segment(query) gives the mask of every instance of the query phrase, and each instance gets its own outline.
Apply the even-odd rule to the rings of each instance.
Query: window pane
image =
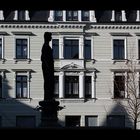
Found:
[[[59,95],[59,76],[55,76],[54,79],[54,91],[55,97],[58,97]]]
[[[84,45],[85,51],[85,57],[84,55],[85,59],[91,59],[91,40],[85,40],[85,47]]]
[[[63,19],[63,11],[55,11],[55,21],[62,21]]]
[[[125,77],[123,76],[115,76],[114,83],[114,98],[124,98],[125,96]]]
[[[23,83],[23,98],[27,98],[27,83]]]
[[[79,57],[79,40],[65,40],[64,43],[64,58],[67,59],[78,59]]]
[[[78,11],[66,11],[66,20],[69,21],[78,21]]]
[[[86,126],[90,127],[93,126],[97,126],[98,124],[97,125],[98,116],[86,116],[85,120],[86,118],[85,123],[86,121]]]
[[[82,11],[82,21],[89,21],[89,11]]]
[[[91,98],[91,76],[86,76],[85,79],[85,97],[87,98]]]
[[[59,59],[59,40],[57,39],[53,39],[52,42],[53,56],[54,59]]]
[[[125,126],[125,116],[123,115],[110,115],[108,116],[107,117],[107,126],[112,127],[120,128],[124,128]]]
[[[26,128],[34,128],[35,126],[35,117],[33,116],[17,116],[16,119],[16,125],[17,127]]]
[[[114,59],[124,59],[124,40],[113,40],[114,56]]]
[[[19,59],[26,59],[27,57],[27,39],[16,39],[16,58]]]
[[[78,116],[66,116],[66,121],[64,122],[66,122],[65,126],[68,127],[79,127],[80,125],[80,118],[82,117]]]
[[[21,83],[17,83],[16,88],[16,98],[21,98]]]

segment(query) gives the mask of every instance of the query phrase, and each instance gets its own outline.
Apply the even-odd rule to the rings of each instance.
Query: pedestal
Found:
[[[40,101],[39,104],[41,107],[40,106],[41,114],[41,122],[40,127],[48,127],[46,128],[51,127],[61,127],[60,123],[59,125],[58,122],[57,111],[63,109],[61,108],[64,108],[59,106],[59,102],[54,100],[42,100],[44,101]]]

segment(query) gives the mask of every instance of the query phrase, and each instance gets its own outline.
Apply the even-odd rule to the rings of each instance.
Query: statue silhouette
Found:
[[[54,66],[53,53],[52,49],[49,45],[50,40],[51,42],[52,36],[51,38],[52,34],[49,32],[45,32],[44,35],[44,43],[42,49],[41,59],[42,63],[42,68],[44,80],[44,100],[52,100],[54,97]]]

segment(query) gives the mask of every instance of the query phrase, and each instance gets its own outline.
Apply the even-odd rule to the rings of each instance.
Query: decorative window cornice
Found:
[[[131,34],[127,32],[111,32],[110,34],[113,36],[131,36]]]
[[[11,32],[15,35],[28,35],[30,36],[35,35],[31,32],[23,32],[19,31],[21,32]]]

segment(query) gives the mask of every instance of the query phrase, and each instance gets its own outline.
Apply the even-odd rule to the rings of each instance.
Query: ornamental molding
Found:
[[[113,25],[107,24],[109,25],[105,24],[100,25],[92,23],[89,25],[90,24],[84,24],[70,23],[61,24],[57,23],[55,24],[51,24],[45,23],[47,24],[41,23],[36,24],[32,23],[29,23],[25,24],[21,23],[13,23],[15,24],[9,23],[1,23],[0,25],[0,29],[7,28],[21,28],[25,29],[23,28],[39,29],[82,29],[86,30],[95,29],[140,29],[140,25],[136,24],[129,25],[125,24],[127,25],[121,24],[123,25],[111,24]],[[87,26],[88,25],[88,27],[89,28],[84,28],[87,27]]]

